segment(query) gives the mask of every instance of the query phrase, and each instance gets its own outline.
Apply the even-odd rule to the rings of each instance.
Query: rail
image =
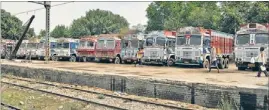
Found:
[[[54,95],[67,98],[83,102],[88,103],[94,104],[97,105],[106,107],[119,110],[127,110],[127,109],[115,106],[105,104],[99,103],[92,101],[87,100],[75,97],[73,97],[61,94],[56,93],[43,90],[38,89],[25,86],[11,83],[7,82],[1,81],[1,83],[14,86],[20,87],[26,89],[37,91],[45,93]]]
[[[11,105],[9,105],[5,103],[1,102],[1,106],[3,106],[9,108],[9,110],[11,109],[12,110],[22,110],[18,108]]]
[[[80,89],[66,86],[62,86],[62,84],[60,87],[66,89],[76,90],[78,91],[94,94],[99,94],[109,97],[122,99],[126,100],[133,101],[141,103],[154,105],[159,106],[160,106],[173,109],[186,110],[192,110],[194,109],[185,108],[177,106],[169,105],[153,102],[146,101],[130,98],[118,96],[113,95],[109,94],[103,93],[87,90]],[[2,77],[7,78],[18,80],[29,82],[33,82],[46,85],[58,87],[60,86],[58,86],[54,84],[44,82],[36,81],[32,81],[25,79],[18,78],[6,76],[2,76]]]

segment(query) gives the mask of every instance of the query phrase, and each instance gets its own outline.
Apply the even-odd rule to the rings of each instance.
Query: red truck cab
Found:
[[[95,59],[96,53],[96,52],[97,36],[89,36],[85,37],[82,37],[79,42],[79,45],[77,49],[77,56],[79,59],[79,61],[87,62],[88,61],[93,61]]]
[[[121,50],[121,39],[118,38],[118,34],[102,34],[98,37],[97,41],[96,52],[96,59],[99,63],[99,61],[104,61],[104,60],[106,61],[113,62],[117,64],[121,63],[121,58],[120,54]]]

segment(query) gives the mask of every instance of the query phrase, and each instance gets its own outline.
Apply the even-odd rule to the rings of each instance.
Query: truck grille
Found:
[[[186,58],[192,58],[192,52],[190,51],[183,51],[183,56],[181,57]]]
[[[247,56],[245,57],[254,57],[258,56],[258,52],[256,51],[246,51],[245,55]]]

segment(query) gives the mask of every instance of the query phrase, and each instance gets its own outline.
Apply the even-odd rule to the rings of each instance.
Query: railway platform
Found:
[[[134,65],[112,64],[105,63],[79,62],[56,62],[50,61],[49,64],[44,64],[44,61],[32,61],[32,63],[23,63],[18,60],[12,61],[2,60],[1,64],[2,74],[12,74],[12,75],[30,78],[34,78],[38,77],[48,81],[52,81],[56,82],[92,86],[102,88],[114,91],[118,91],[125,92],[129,94],[173,100],[181,101],[189,103],[196,104],[207,107],[216,107],[221,98],[225,94],[227,94],[243,107],[252,107],[256,109],[264,109],[268,95],[268,77],[255,77],[257,72],[249,71],[239,71],[232,63],[228,69],[220,69],[220,74],[214,69],[209,73],[207,69],[201,68],[175,67],[149,66],[141,66],[135,67]]]

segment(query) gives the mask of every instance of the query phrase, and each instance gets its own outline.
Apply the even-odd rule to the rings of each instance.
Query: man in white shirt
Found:
[[[263,71],[261,68],[261,66],[265,67],[264,66],[266,62],[265,63],[265,58],[264,47],[260,47],[260,52],[258,56],[258,62],[259,66],[258,64],[259,70],[257,76],[258,77],[262,76],[261,75],[261,72],[265,72],[264,73],[267,78],[268,75],[266,69]]]
[[[211,52],[210,55],[211,53],[210,57],[211,56],[210,60],[212,60],[208,62],[210,62],[210,70],[208,71],[211,71],[211,65],[214,65],[217,69],[219,74],[219,69],[217,59],[217,55],[216,48],[214,47],[211,48]]]

